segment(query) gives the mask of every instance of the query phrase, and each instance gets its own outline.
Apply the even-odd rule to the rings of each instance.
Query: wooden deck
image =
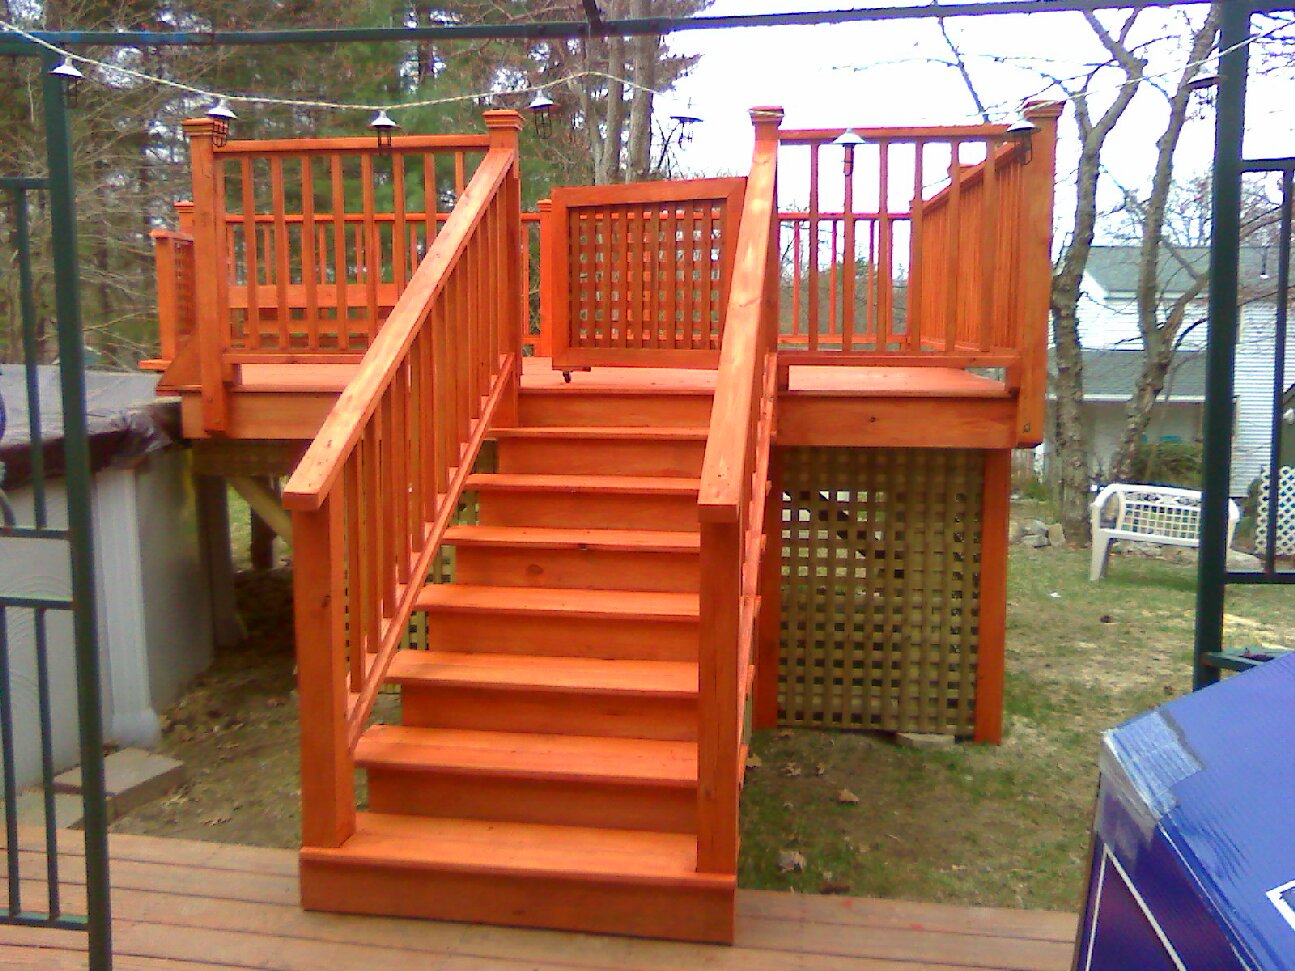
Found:
[[[1018,398],[1000,382],[958,368],[927,366],[792,366],[789,370],[789,389],[780,395],[778,437],[780,445],[832,445],[836,446],[1010,448],[1018,444]],[[241,383],[231,388],[229,436],[233,439],[307,440],[313,437],[356,370],[355,364],[248,364],[241,367]],[[574,372],[568,384],[547,358],[528,357],[523,360],[522,392],[621,393],[706,393],[714,391],[717,373],[712,369],[601,367]],[[184,434],[202,438],[202,407],[197,385],[163,388],[164,393],[179,393],[183,399]]]
[[[968,907],[846,897],[739,891],[737,940],[732,948],[435,922],[306,913],[298,907],[297,855],[290,851],[131,836],[111,837],[115,948],[117,971],[203,971],[256,968],[277,971],[532,971],[636,969],[640,971],[820,971],[989,971],[1062,971],[1070,966],[1076,918],[1068,914]],[[57,971],[84,967],[84,938],[81,934],[0,925],[0,967]],[[65,904],[73,911],[84,904],[80,872],[80,833],[62,832]],[[38,833],[24,834],[23,875],[35,878],[44,873]],[[43,897],[42,884],[24,883],[29,908]]]

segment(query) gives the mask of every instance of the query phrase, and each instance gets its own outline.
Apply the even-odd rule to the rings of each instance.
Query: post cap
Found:
[[[216,127],[216,120],[210,117],[200,117],[182,120],[182,128],[186,136],[191,138],[214,135]]]
[[[1026,102],[1021,111],[1026,119],[1045,118],[1052,119],[1059,118],[1065,107],[1064,101],[1053,101],[1039,100]]]
[[[483,118],[487,129],[511,130],[520,131],[523,127],[524,121],[520,112],[510,109],[491,109],[483,112]]]
[[[536,206],[538,211],[543,212],[547,212],[552,211],[553,203],[551,198],[537,200]]]
[[[749,115],[754,125],[771,125],[776,126],[780,125],[785,113],[781,106],[757,106],[749,109]]]

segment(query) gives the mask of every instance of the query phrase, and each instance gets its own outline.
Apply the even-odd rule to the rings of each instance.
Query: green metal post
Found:
[[[1206,398],[1203,422],[1204,445],[1193,686],[1195,690],[1218,681],[1220,670],[1205,663],[1207,655],[1221,650],[1227,562],[1227,523],[1230,486],[1235,351],[1238,334],[1238,265],[1240,241],[1241,172],[1251,10],[1248,0],[1226,0],[1222,5],[1219,40],[1221,77],[1217,95],[1212,211],[1213,215],[1210,273],[1209,319],[1206,358]]]
[[[80,736],[90,971],[109,971],[112,965],[109,872],[106,833],[107,819],[102,760],[102,721],[99,659],[94,589],[90,458],[85,416],[84,345],[81,312],[71,135],[62,84],[49,70],[58,62],[47,52],[42,54],[44,111],[54,268],[56,314],[64,426],[64,455]]]

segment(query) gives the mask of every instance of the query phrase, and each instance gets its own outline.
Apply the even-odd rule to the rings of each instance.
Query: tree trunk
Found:
[[[625,46],[624,37],[609,37],[606,42],[607,58],[605,71],[608,75],[602,142],[602,150],[595,173],[595,184],[601,185],[621,181],[622,164],[621,155],[625,116],[625,86],[622,80],[626,69]],[[620,19],[620,3],[606,2],[606,15],[608,19]]]
[[[651,145],[653,94],[655,86],[655,71],[661,39],[653,35],[644,35],[634,39],[633,78],[636,84],[630,107],[628,150],[628,163],[626,169],[626,181],[643,181],[651,170]],[[650,16],[648,0],[630,0],[628,16],[632,19],[641,19]]]

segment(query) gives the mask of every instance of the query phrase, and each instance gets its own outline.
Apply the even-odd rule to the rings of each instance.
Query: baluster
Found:
[[[316,224],[312,157],[304,154],[300,157],[302,194],[301,269],[305,300],[306,346],[311,350],[319,350],[319,301],[318,297],[319,259],[317,251],[317,237],[318,229]]]
[[[979,329],[979,346],[982,351],[988,351],[991,346],[992,329],[995,325],[997,250],[999,243],[999,221],[998,162],[995,142],[986,142],[986,158],[983,168],[982,194],[983,200],[979,210],[982,227],[982,242],[979,248],[982,260],[980,281],[981,299]]]
[[[329,159],[332,199],[334,277],[338,350],[346,351],[350,349],[350,317],[348,287],[349,267],[347,255],[345,181],[340,155],[334,154]]]
[[[288,287],[290,280],[290,250],[287,230],[282,157],[275,155],[270,158],[271,174],[271,204],[273,220],[272,226],[274,245],[275,269],[276,314],[279,349],[285,351],[291,347],[290,321],[291,317],[288,295]]]
[[[960,289],[956,284],[960,277],[961,242],[960,238],[961,222],[962,171],[960,163],[961,142],[955,139],[950,142],[951,159],[950,166],[950,184],[947,204],[943,216],[946,260],[945,267],[946,276],[945,333],[945,353],[953,353],[956,349],[958,326],[958,316]]]
[[[819,161],[820,147],[819,143],[813,143],[810,147],[809,224],[808,237],[809,254],[808,273],[808,325],[809,335],[808,346],[811,351],[818,349],[819,325],[820,317],[818,277],[820,252],[819,221]]]
[[[878,228],[879,235],[876,274],[876,300],[877,304],[876,347],[879,351],[887,351],[893,326],[892,314],[893,306],[893,225],[889,199],[889,140],[883,140],[879,143]]]
[[[914,180],[912,199],[910,205],[910,255],[908,311],[904,342],[904,348],[911,353],[921,351],[921,333],[925,326],[928,310],[923,287],[925,276],[924,262],[926,254],[923,248],[924,242],[922,230],[924,214],[924,184],[923,165],[925,142],[919,138],[915,143]]]
[[[855,278],[854,273],[855,247],[855,228],[853,195],[854,179],[854,170],[852,165],[848,174],[843,173],[843,190],[844,246],[842,312],[842,351],[847,353],[852,350],[855,321]],[[884,161],[884,142],[881,147]]]
[[[364,267],[368,325],[368,336],[370,345],[377,333],[379,326],[378,301],[378,289],[382,275],[381,249],[374,217],[374,184],[373,159],[371,155],[365,154],[360,157],[361,169],[362,224],[364,257],[361,264],[357,251],[357,262]]]
[[[392,234],[392,255],[393,281],[395,285],[395,301],[403,293],[408,281],[407,270],[406,239],[405,158],[401,152],[391,155],[392,168],[394,211],[394,218]]]

